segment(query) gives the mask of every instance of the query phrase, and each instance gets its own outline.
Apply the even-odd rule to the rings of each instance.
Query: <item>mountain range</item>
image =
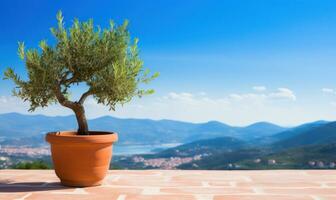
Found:
[[[151,144],[174,143],[185,143],[203,139],[208,139],[220,137],[232,137],[244,140],[251,140],[274,135],[274,134],[288,130],[288,128],[279,126],[271,123],[263,122],[256,123],[245,127],[238,127],[232,126],[216,121],[212,121],[204,123],[193,123],[170,120],[131,119],[122,119],[109,116],[105,116],[88,121],[91,130],[115,131],[119,134],[119,144]],[[17,113],[8,113],[4,114],[0,114],[0,137],[5,138],[7,142],[12,142],[19,144],[22,139],[23,141],[35,139],[36,143],[41,142],[45,133],[53,131],[68,130],[76,130],[77,125],[74,116],[62,116],[52,117],[41,115],[25,115]]]
[[[152,164],[156,160],[159,164],[163,159],[167,160],[174,158],[186,159],[186,162],[176,166],[176,168],[183,169],[222,170],[220,169],[286,169],[290,168],[299,169],[305,168],[310,169],[315,168],[332,169],[336,168],[336,122],[332,122],[318,121],[319,122],[310,123],[289,129],[271,136],[266,136],[259,141],[255,140],[242,140],[238,138],[230,137],[223,137],[199,140],[161,151],[157,153],[148,155],[140,155],[144,160],[151,160]],[[115,164],[123,168],[142,168],[149,169],[157,167],[155,166],[141,165],[141,162],[132,163],[135,158],[131,158],[116,159]]]
[[[114,164],[122,168],[151,168],[134,161],[134,157],[141,156],[145,159],[156,159],[160,162],[164,159],[168,160],[174,158],[185,158],[190,160],[175,167],[182,169],[233,169],[232,166],[241,169],[295,168],[310,168],[307,163],[314,160],[332,163],[336,161],[336,122],[319,121],[308,123],[294,127],[283,127],[267,122],[260,122],[244,127],[231,126],[217,121],[211,121],[204,123],[192,123],[170,120],[130,119],[122,119],[109,116],[89,120],[90,130],[116,131],[119,135],[119,144],[127,145],[140,144],[151,144],[184,143],[176,147],[160,150],[151,154],[127,156],[115,156]],[[34,146],[45,145],[44,136],[47,132],[63,130],[75,130],[77,125],[74,116],[65,116],[51,117],[40,115],[24,115],[16,113],[0,114],[0,144],[18,146]],[[279,164],[269,165],[268,160],[275,160]],[[202,159],[193,159],[197,157]]]

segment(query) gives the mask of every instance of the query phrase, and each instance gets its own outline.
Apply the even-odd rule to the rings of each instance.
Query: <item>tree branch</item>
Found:
[[[77,75],[73,73],[73,76],[72,77],[67,79],[67,76],[71,73],[72,73],[71,71],[67,71],[61,79],[59,83],[60,84],[68,85],[76,81],[77,77]]]
[[[65,80],[66,81],[67,76],[70,74],[70,71],[66,71],[68,72],[65,72],[60,81],[62,84]]]
[[[65,85],[73,83],[76,79],[77,78],[74,74],[71,78],[64,80],[64,84],[67,84]]]
[[[76,107],[76,103],[73,102],[68,100],[63,94],[61,90],[61,87],[59,83],[57,83],[55,88],[54,89],[55,94],[57,99],[61,105],[71,109],[74,110]]]
[[[90,88],[87,92],[83,93],[83,94],[78,102],[81,104],[83,104],[87,97],[93,94],[91,89]]]

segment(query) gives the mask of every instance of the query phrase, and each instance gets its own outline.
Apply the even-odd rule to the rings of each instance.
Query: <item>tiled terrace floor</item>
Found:
[[[327,170],[323,171],[288,171],[284,170],[274,171],[166,171],[159,170],[147,171],[124,171],[122,170],[110,171],[102,186],[85,188],[69,188],[59,185],[58,180],[53,171],[47,170],[0,170],[0,200],[34,200],[38,199],[45,200],[75,200],[79,199],[92,200],[98,200],[102,199],[113,200],[225,200],[315,200],[336,200],[336,171],[331,171]]]

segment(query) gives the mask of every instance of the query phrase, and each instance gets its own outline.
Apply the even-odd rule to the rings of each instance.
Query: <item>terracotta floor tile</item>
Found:
[[[0,192],[0,200],[10,200],[19,199],[25,196],[26,195],[28,194],[26,193],[6,193]]]
[[[140,193],[144,190],[143,189],[135,188],[120,188],[102,187],[93,187],[91,188],[85,188],[85,192],[86,191],[91,194],[102,195],[110,195],[117,194],[115,195],[126,194],[142,194]]]
[[[253,195],[249,196],[245,195],[230,195],[225,196],[215,196],[213,200],[314,200],[309,196],[294,196],[284,195],[280,196],[274,195]]]
[[[319,183],[311,182],[299,181],[301,182],[294,181],[284,182],[266,181],[260,181],[256,182],[242,183],[237,183],[236,186],[239,187],[256,187],[275,188],[284,188],[301,187],[320,187],[321,184]]]
[[[25,199],[26,200],[116,200],[118,197],[118,195],[111,195],[107,196],[101,195],[89,195],[91,194],[85,195],[79,195],[63,194],[59,194],[41,193],[35,193]]]
[[[12,200],[16,199],[25,200],[92,200],[162,200],[274,200],[336,200],[336,171],[330,170],[278,170],[256,171],[193,171],[171,170],[139,170],[135,171],[125,170],[115,170],[109,171],[103,185],[98,187],[76,188],[62,187],[54,172],[50,170],[0,170],[0,200]]]
[[[331,182],[327,181],[326,182],[322,182],[322,184],[325,183],[327,186],[332,187],[336,187],[336,183],[336,179],[334,180],[335,182]]]
[[[316,198],[314,199],[330,200],[335,200],[336,199],[336,195],[316,195],[312,197]]]
[[[306,188],[302,189],[298,188],[293,189],[289,188],[284,188],[280,189],[263,189],[264,193],[271,194],[291,194],[296,195],[294,194],[307,195],[331,195],[336,194],[336,188]]]
[[[330,174],[336,175],[335,172],[335,170],[305,170],[304,172],[308,174],[317,175],[332,175]]]
[[[151,196],[145,195],[127,195],[125,198],[125,200],[197,200],[194,196],[190,195],[155,195]]]
[[[172,189],[168,188],[163,188],[162,187],[161,192],[165,193],[176,194],[186,194],[190,193],[195,194],[213,194],[217,195],[224,194],[239,194],[243,193],[252,194],[254,193],[252,189],[250,188],[214,188],[208,187],[210,188],[176,188]]]
[[[236,183],[240,183],[237,181],[212,181],[206,182],[208,181],[203,181],[201,182],[203,186],[210,186],[208,187],[216,186],[231,187],[235,186],[234,187],[238,184]]]
[[[116,181],[110,182],[105,182],[109,185],[114,185],[119,186],[119,185],[138,186],[144,185],[147,186],[166,187],[176,187],[181,186],[181,187],[186,185],[189,186],[200,186],[202,185],[200,181],[196,181],[182,180],[176,181],[168,179],[159,178],[155,179],[151,179],[147,178],[145,180],[133,179],[127,179],[121,178],[121,179]]]

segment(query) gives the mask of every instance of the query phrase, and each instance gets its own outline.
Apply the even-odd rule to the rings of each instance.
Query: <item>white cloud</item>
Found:
[[[334,94],[335,93],[334,89],[328,88],[322,88],[322,92],[329,94]]]
[[[296,96],[293,91],[287,88],[278,88],[277,91],[269,93],[259,93],[261,92],[255,93],[236,94],[230,94],[229,96],[231,99],[238,100],[248,99],[253,100],[251,99],[257,100],[255,99],[264,100],[289,100],[294,101],[296,100]]]
[[[171,119],[196,122],[202,122],[212,120],[217,120],[236,125],[243,125],[252,123],[258,121],[268,121],[283,124],[292,124],[321,119],[328,119],[334,117],[330,104],[320,105],[316,109],[312,106],[301,105],[305,99],[301,99],[300,104],[295,101],[297,98],[292,90],[285,88],[279,88],[275,90],[267,92],[236,93],[224,95],[217,97],[212,96],[203,92],[197,92],[193,93],[187,92],[171,92],[165,95],[158,95],[156,94],[139,99],[136,99],[130,103],[123,106],[117,106],[116,111],[109,111],[108,107],[98,104],[93,98],[89,98],[85,104],[87,117],[90,119],[106,115],[111,115],[124,118],[140,118],[163,119]],[[0,99],[0,113],[11,112],[27,113],[29,105],[14,97],[2,96]],[[73,114],[71,110],[58,105],[53,105],[43,109],[39,109],[32,114],[58,115],[68,115]]]
[[[287,88],[278,88],[277,92],[271,93],[269,95],[270,98],[281,99],[285,99],[294,101],[296,100],[296,96],[293,91]]]
[[[335,90],[331,88],[323,88],[321,89],[323,93],[327,95],[330,101],[329,104],[330,105],[333,107],[336,107],[336,103],[335,98],[336,94],[336,90]]]
[[[262,92],[267,90],[268,89],[264,86],[254,86],[253,89],[254,90],[258,92]]]
[[[35,112],[31,113],[28,112],[29,107],[29,103],[28,102],[24,102],[20,99],[16,97],[10,96],[0,96],[0,113],[4,113],[15,112],[29,114],[41,114],[54,116],[57,115],[68,115],[72,114],[71,110],[67,108],[65,108],[56,104],[50,105],[49,107],[45,108],[37,108]]]
[[[239,94],[238,94],[231,94],[228,96],[232,99],[237,100],[241,100],[245,98],[241,95]]]
[[[238,101],[236,102],[243,101],[250,101],[250,103],[253,102],[260,102],[260,103],[265,100],[267,99],[267,95],[266,94],[254,93],[246,93],[242,94],[230,94],[229,96],[229,100],[234,101]]]
[[[188,100],[193,100],[193,94],[184,92],[182,93],[178,93],[172,92],[167,95],[169,96],[165,96],[165,98],[169,99],[173,99]]]

